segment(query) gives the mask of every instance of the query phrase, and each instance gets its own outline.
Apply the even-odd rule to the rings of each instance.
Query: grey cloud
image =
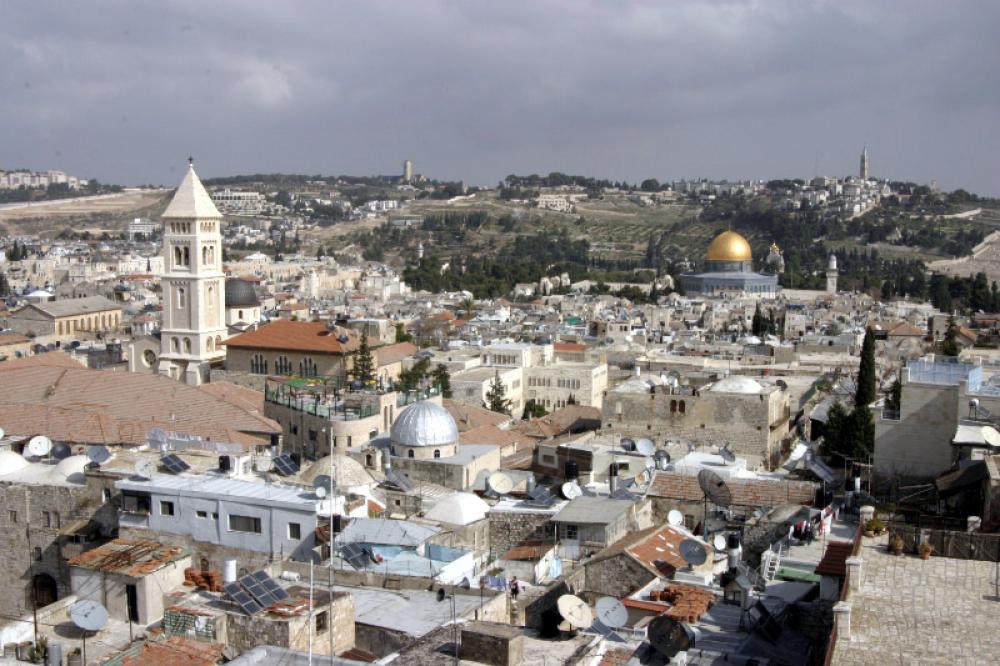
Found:
[[[1000,194],[995,177],[1000,160],[994,135],[1000,93],[994,83],[1000,49],[991,32],[1000,17],[1000,5],[988,2],[577,2],[421,2],[4,3],[0,9],[0,83],[6,128],[0,140],[0,166],[56,167],[118,183],[173,182],[185,155],[194,152],[205,175],[277,171],[329,173],[394,173],[405,156],[430,175],[490,184],[508,173],[558,170],[619,178],[809,176],[816,167],[828,174],[853,173],[862,142],[870,144],[874,173]]]

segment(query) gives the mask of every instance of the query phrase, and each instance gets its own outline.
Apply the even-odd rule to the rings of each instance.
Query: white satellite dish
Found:
[[[326,497],[328,491],[322,486],[316,486],[314,489],[314,493],[316,497],[321,499]]]
[[[561,484],[561,493],[566,499],[571,500],[576,498],[582,496],[583,492],[579,485],[574,481],[571,481]]]
[[[596,603],[596,613],[597,619],[606,626],[613,629],[618,628],[626,624],[628,620],[628,612],[624,605],[617,599],[613,597],[601,597]]]
[[[3,428],[0,428],[0,439],[3,439],[5,435],[5,432]]]
[[[1000,434],[991,426],[983,426],[981,430],[984,441],[990,446],[995,448],[1000,446]]]
[[[655,444],[652,439],[646,438],[639,438],[635,443],[635,447],[638,452],[645,456],[652,455],[655,451]]]
[[[108,613],[104,606],[97,602],[92,600],[82,600],[74,604],[71,608],[69,613],[73,622],[77,627],[86,631],[98,631],[105,626],[108,620]]]
[[[487,482],[489,489],[500,495],[504,495],[510,492],[513,488],[513,482],[510,477],[503,473],[498,471],[493,473],[488,477]]]
[[[28,443],[26,449],[32,456],[39,457],[44,457],[51,451],[52,445],[52,441],[46,436],[42,435],[38,435],[31,438]]]
[[[152,460],[140,460],[135,463],[134,468],[134,476],[145,479],[151,479],[155,473],[157,468],[157,463]]]
[[[580,628],[585,628],[590,627],[593,622],[593,614],[589,606],[583,600],[576,596],[571,594],[561,595],[557,601],[557,607],[560,614],[570,625]]]
[[[675,509],[669,511],[668,516],[668,523],[672,526],[678,526],[682,525],[684,521],[684,517],[682,513]]]
[[[713,546],[715,550],[721,552],[726,550],[727,543],[726,538],[723,534],[716,534],[713,540]]]
[[[111,453],[104,445],[96,445],[88,447],[86,455],[91,462],[99,465],[108,461],[111,457]]]

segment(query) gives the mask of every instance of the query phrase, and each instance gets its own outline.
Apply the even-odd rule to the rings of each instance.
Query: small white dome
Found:
[[[432,402],[425,400],[417,402],[405,409],[392,426],[390,433],[390,442],[394,444],[414,447],[437,446],[455,444],[459,440],[457,425],[448,411]]]
[[[372,484],[374,480],[369,473],[361,464],[352,458],[342,455],[334,456],[334,482],[336,487],[341,488],[357,487]],[[325,456],[314,463],[300,475],[300,480],[307,483],[313,483],[318,476],[330,474],[331,456]]]
[[[15,473],[20,471],[30,464],[23,456],[11,451],[5,450],[0,452],[0,475],[6,475]]]
[[[85,466],[91,462],[85,455],[74,455],[63,459],[56,464],[49,472],[49,477],[56,481],[65,481],[73,483],[85,483]]]
[[[733,375],[717,382],[710,388],[710,392],[719,393],[748,394],[759,394],[763,389],[762,385],[752,378],[744,376]]]
[[[485,518],[490,506],[483,500],[475,494],[462,492],[453,494],[439,501],[425,514],[425,518],[454,525],[467,525]]]

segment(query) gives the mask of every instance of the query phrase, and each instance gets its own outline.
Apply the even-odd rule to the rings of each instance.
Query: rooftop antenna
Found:
[[[724,442],[722,446],[719,449],[719,454],[722,458],[725,464],[731,464],[735,462],[736,458],[735,454],[731,451],[729,442]]]
[[[732,501],[732,495],[725,481],[712,471],[707,469],[702,469],[698,474],[698,482],[704,496],[703,514],[703,527],[702,536],[707,539],[708,529],[708,514],[707,507],[710,499],[715,505],[722,507],[728,507]]]

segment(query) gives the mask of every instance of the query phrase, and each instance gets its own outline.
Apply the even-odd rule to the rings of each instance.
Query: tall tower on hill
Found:
[[[227,334],[224,317],[224,275],[222,271],[222,256],[221,215],[194,171],[192,159],[189,168],[162,217],[164,225],[163,251],[165,270],[162,281],[163,319],[161,329],[161,351],[158,369],[160,373],[192,385],[199,385],[208,381],[211,363],[224,360],[225,353],[222,343]]]
[[[859,175],[862,180],[867,180],[869,177],[869,163],[867,147],[865,144],[860,159],[860,164]]]

